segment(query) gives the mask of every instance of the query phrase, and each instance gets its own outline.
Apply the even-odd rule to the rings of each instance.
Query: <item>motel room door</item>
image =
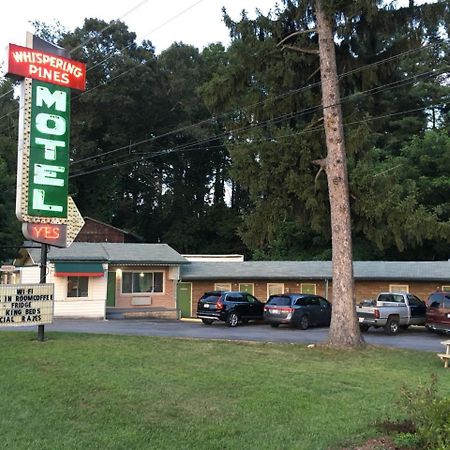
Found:
[[[179,282],[177,286],[177,298],[178,308],[180,309],[182,318],[187,317],[192,317],[192,306],[191,302],[192,298],[192,283],[188,282]]]
[[[116,272],[110,271],[112,272],[108,272],[107,287],[107,297],[106,306],[109,307],[115,307],[116,287]]]

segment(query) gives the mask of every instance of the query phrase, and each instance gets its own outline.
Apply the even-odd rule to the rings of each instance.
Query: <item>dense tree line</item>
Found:
[[[317,50],[317,35],[311,28],[313,10],[306,1],[285,0],[267,16],[260,14],[253,21],[244,12],[238,22],[223,14],[233,40],[228,48],[215,43],[202,50],[177,42],[157,56],[151,42],[136,43],[136,37],[123,22],[88,19],[73,32],[36,23],[37,33],[71,51],[71,57],[87,63],[87,92],[72,94],[71,157],[71,191],[82,214],[140,234],[147,242],[166,242],[181,252],[245,253],[247,257],[282,259],[330,259],[330,226],[326,179],[314,163],[325,156]],[[450,168],[448,46],[450,16],[447,2],[396,9],[373,1],[335,2],[336,47],[348,157],[355,259],[447,259],[450,237]],[[10,81],[2,80],[0,88],[0,159],[1,207],[0,246],[20,241],[20,227],[14,216],[15,174],[18,112]]]

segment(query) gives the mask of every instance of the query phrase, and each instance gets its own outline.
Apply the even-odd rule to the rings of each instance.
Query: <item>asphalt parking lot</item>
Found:
[[[77,319],[56,319],[53,324],[44,326],[46,331],[85,333],[151,336],[199,339],[211,339],[290,343],[300,343],[307,344],[325,342],[328,336],[328,328],[311,328],[305,331],[287,327],[274,328],[262,323],[251,323],[231,328],[220,322],[209,326],[203,325],[200,321],[152,320],[145,319],[133,320],[99,320]],[[382,329],[371,329],[363,335],[368,344],[399,348],[435,352],[442,352],[442,346],[440,342],[449,338],[434,334],[422,327],[416,326],[402,332],[395,336],[388,336],[384,334]],[[38,329],[34,327],[24,327],[16,330],[27,330]]]

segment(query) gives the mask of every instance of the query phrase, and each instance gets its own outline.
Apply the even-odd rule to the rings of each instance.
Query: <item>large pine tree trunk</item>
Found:
[[[331,24],[329,20],[321,6],[321,0],[316,0],[317,29],[319,38],[319,50],[322,88],[322,98],[327,151],[326,165],[331,215],[333,278],[333,310],[329,336],[329,344],[335,346],[360,346],[362,340],[356,316],[353,277],[351,223],[346,156],[335,53],[335,46]]]

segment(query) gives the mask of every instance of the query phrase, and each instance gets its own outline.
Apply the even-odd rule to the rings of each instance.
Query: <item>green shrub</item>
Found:
[[[400,406],[408,419],[414,426],[414,433],[399,433],[396,438],[397,443],[405,446],[414,447],[425,450],[450,450],[450,398],[439,395],[437,388],[437,379],[436,375],[432,375],[430,383],[424,383],[420,384],[418,389],[412,390],[403,386],[401,393]]]

